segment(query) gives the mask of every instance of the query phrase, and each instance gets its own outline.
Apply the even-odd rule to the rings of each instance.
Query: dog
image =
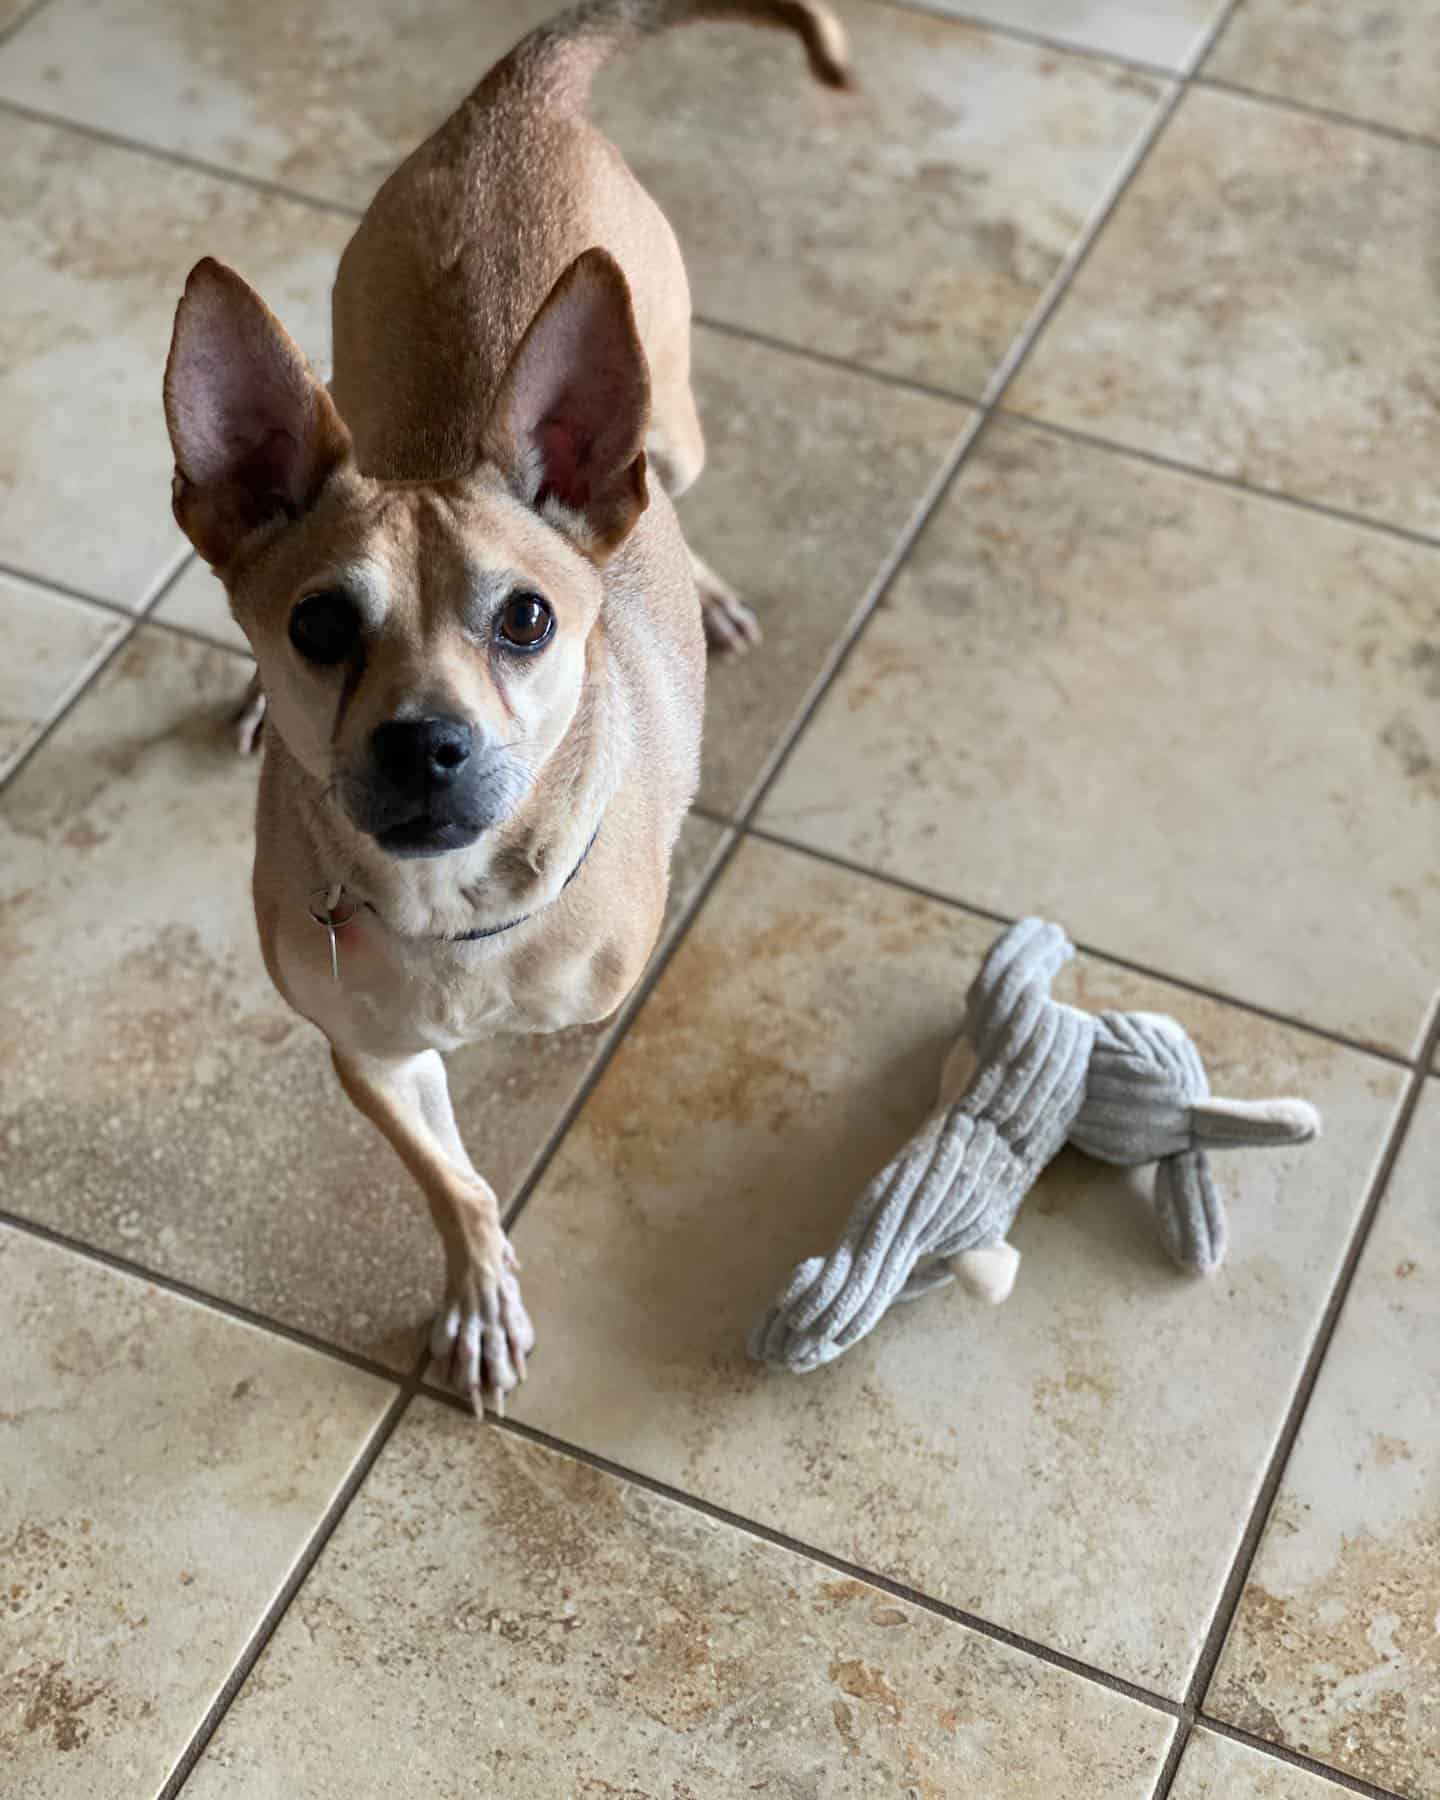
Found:
[[[527,35],[381,188],[343,254],[333,292],[333,377],[327,390],[265,304],[233,270],[207,258],[192,270],[177,310],[164,384],[176,521],[219,577],[254,651],[265,720],[253,893],[264,963],[281,996],[326,1035],[343,1092],[381,1130],[423,1192],[445,1249],[445,1284],[430,1351],[480,1416],[522,1381],[534,1340],[495,1193],[467,1155],[452,1110],[442,1055],[486,1033],[553,1031],[609,1017],[632,990],[660,933],[672,850],[698,781],[706,640],[737,649],[756,635],[749,611],[685,546],[671,503],[700,475],[705,448],[690,388],[690,296],[678,245],[664,216],[585,112],[593,77],[624,46],[686,20],[739,16],[795,32],[820,80],[847,85],[846,36],[824,0],[590,0]]]

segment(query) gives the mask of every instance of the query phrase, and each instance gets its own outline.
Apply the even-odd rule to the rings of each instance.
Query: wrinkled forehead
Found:
[[[481,625],[517,587],[546,595],[586,585],[588,564],[497,481],[427,485],[370,482],[324,500],[301,526],[286,535],[256,574],[263,581],[267,604],[292,605],[307,593],[334,588],[348,593],[371,630],[399,628],[422,636],[452,623]]]

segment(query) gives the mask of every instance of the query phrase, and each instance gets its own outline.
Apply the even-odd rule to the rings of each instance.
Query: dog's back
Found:
[[[835,87],[846,83],[844,32],[821,0],[590,0],[533,31],[490,71],[450,118],[385,182],[345,252],[334,293],[334,392],[363,469],[391,479],[435,479],[468,467],[500,379],[525,329],[561,272],[582,252],[598,243],[616,258],[627,278],[659,416],[671,395],[689,397],[689,292],[679,250],[665,218],[585,112],[594,77],[619,50],[675,24],[732,17],[789,29],[801,37],[816,77]]]

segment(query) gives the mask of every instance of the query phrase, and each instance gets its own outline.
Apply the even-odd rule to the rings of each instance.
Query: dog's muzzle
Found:
[[[432,857],[466,847],[505,816],[518,796],[517,772],[502,752],[486,748],[467,722],[451,718],[436,717],[411,720],[393,720],[379,726],[371,736],[364,768],[345,783],[346,807],[354,823],[397,859]]]

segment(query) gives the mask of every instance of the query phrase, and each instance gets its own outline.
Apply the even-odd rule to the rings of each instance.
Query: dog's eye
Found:
[[[536,651],[548,640],[554,630],[554,614],[548,603],[536,593],[518,592],[510,596],[501,612],[498,624],[499,635],[508,646],[523,651]]]
[[[299,653],[313,663],[324,665],[336,664],[349,658],[357,647],[360,635],[360,620],[357,610],[347,595],[339,590],[328,590],[306,596],[292,610],[289,623],[290,640]]]

